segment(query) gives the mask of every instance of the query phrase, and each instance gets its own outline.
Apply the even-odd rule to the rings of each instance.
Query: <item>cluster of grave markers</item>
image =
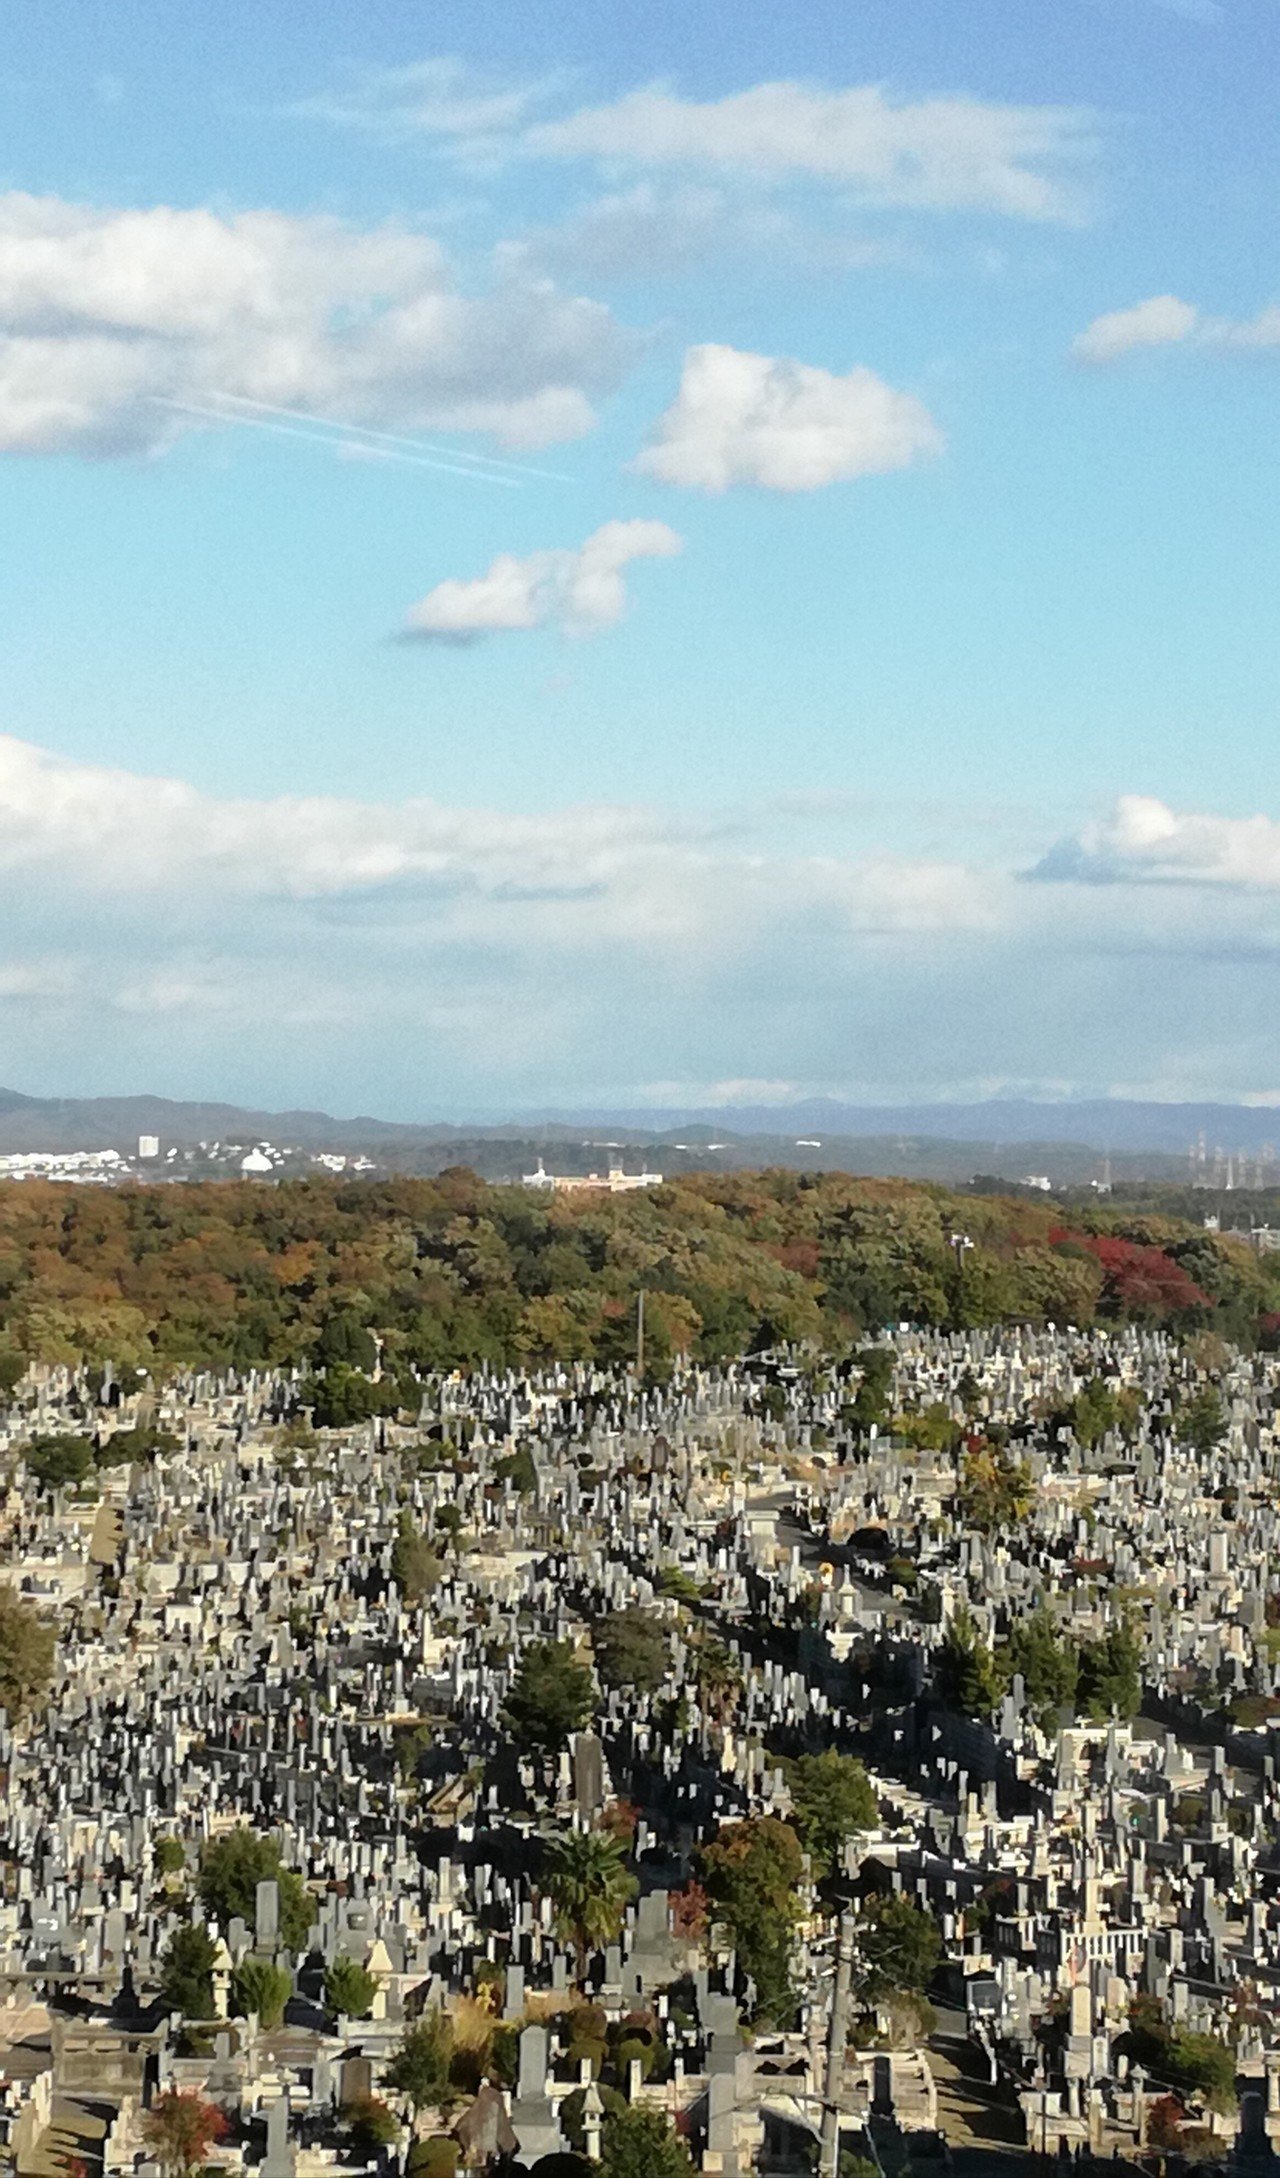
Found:
[[[538,1838],[555,1824],[594,1824],[613,1798],[634,1804],[637,1895],[618,1939],[588,1964],[586,1992],[612,2022],[643,2015],[663,2062],[625,2088],[678,2121],[707,2172],[786,2171],[823,2131],[835,1921],[868,1875],[928,1907],[943,1934],[941,1985],[1035,2148],[1134,2148],[1164,2082],[1125,2051],[1133,1992],[1155,1999],[1170,2027],[1234,2039],[1246,2138],[1280,2137],[1280,1928],[1274,1906],[1280,1644],[1267,1639],[1280,1545],[1275,1361],[1232,1354],[1222,1377],[1225,1437],[1208,1456],[1180,1444],[1176,1416],[1196,1363],[1166,1334],[1122,1329],[895,1333],[893,1404],[1010,1430],[1032,1476],[1031,1511],[1011,1529],[980,1535],[957,1515],[956,1459],[848,1426],[848,1379],[796,1361],[685,1371],[656,1389],[592,1367],[432,1380],[418,1420],[282,1441],[298,1388],[286,1375],[194,1376],[144,1396],[51,1371],[0,1418],[5,1576],[58,1622],[57,1684],[36,1720],[1,1730],[0,2127],[21,2168],[37,2169],[57,2095],[105,2100],[114,2112],[95,2151],[107,2171],[148,2165],[143,2108],[173,2084],[210,2096],[236,2120],[221,2160],[301,2178],[345,2151],[339,2111],[379,2082],[409,2020],[475,1991],[502,1969],[501,2018],[519,2033],[514,2085],[448,2117],[470,2158],[517,2152],[525,2168],[565,2145],[565,2100],[587,2088],[587,2148],[599,2145],[598,2101],[568,2047],[576,1964],[536,1883]],[[797,2024],[743,2040],[754,1995],[716,1929],[696,1943],[674,1934],[671,1903],[722,1823],[791,1809],[783,1758],[830,1747],[865,1758],[880,1796],[880,1828],[851,1841],[835,1895],[811,1895],[794,1962]],[[930,1699],[937,1648],[959,1610],[990,1645],[1044,1600],[1078,1641],[1129,1613],[1143,1644],[1144,1718],[1036,1724],[1016,1678],[991,1720],[951,1717]],[[273,1834],[315,1901],[307,1950],[282,1951],[276,1886],[260,1886],[255,1915],[219,1931],[209,2046],[192,2055],[157,1999],[161,1960],[180,1913],[202,1911],[192,1881],[204,1843],[240,1823]],[[595,1725],[547,1763],[512,1745],[503,1707],[531,1640],[588,1645],[593,1620],[627,1607],[653,1613],[670,1631],[663,1687],[601,1691]],[[879,2052],[863,2020],[837,2084],[838,2133],[874,2154],[877,2127],[938,2121],[927,2053]],[[34,1489],[19,1455],[33,1433],[129,1427],[143,1413],[175,1435],[179,1451],[101,1474],[96,1504]],[[1087,1448],[1047,1424],[1096,1375],[1142,1393],[1137,1429]],[[295,1986],[283,2029],[228,2018],[233,1971],[251,1955],[283,1963]],[[441,1552],[440,1583],[411,1605],[391,1575],[403,1510]],[[334,2019],[320,1996],[325,1968],[343,1956],[366,1964],[378,1988],[368,2020]],[[697,1646],[708,1633],[730,1646],[743,1683],[728,1713],[699,1699]],[[939,1599],[935,1622],[857,1546],[877,1528]],[[398,1736],[423,1719],[431,1730],[414,1779],[400,1775]],[[155,1856],[164,1837],[184,1843],[189,1875],[166,1884]],[[533,1456],[532,1492],[498,1470],[517,1448]],[[1263,1721],[1235,1730],[1221,1705],[1245,1695]],[[437,1517],[448,1506],[461,1518],[456,1547]]]

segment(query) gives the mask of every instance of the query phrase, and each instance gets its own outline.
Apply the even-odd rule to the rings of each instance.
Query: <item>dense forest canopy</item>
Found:
[[[356,1378],[381,1362],[394,1373],[472,1364],[625,1359],[634,1349],[636,1291],[646,1289],[647,1354],[659,1366],[680,1352],[710,1360],[786,1340],[816,1341],[833,1350],[899,1319],[943,1326],[1019,1320],[1084,1325],[1101,1316],[1215,1331],[1243,1343],[1274,1343],[1280,1321],[1280,1260],[1256,1256],[1246,1242],[1176,1219],[1103,1202],[1069,1213],[1050,1202],[955,1194],[939,1186],[789,1172],[690,1176],[644,1192],[545,1199],[456,1170],[431,1179],[141,1186],[102,1191],[38,1183],[0,1187],[0,1375],[12,1381],[27,1362],[106,1363],[164,1373],[191,1366],[284,1364]],[[962,1230],[974,1246],[957,1251],[951,1237]]]

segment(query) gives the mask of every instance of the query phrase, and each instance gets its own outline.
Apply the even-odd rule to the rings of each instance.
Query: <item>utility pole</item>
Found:
[[[835,1977],[829,2024],[819,2171],[821,2178],[838,2178],[840,2143],[840,2101],[846,2053],[852,1974],[855,1920],[852,1912],[846,1911],[841,1917]]]
[[[637,1379],[642,1382],[644,1371],[645,1321],[645,1290],[642,1286],[638,1291],[637,1310],[636,1364]]]

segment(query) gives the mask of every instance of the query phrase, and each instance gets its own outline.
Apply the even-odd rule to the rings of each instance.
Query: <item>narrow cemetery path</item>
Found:
[[[929,2042],[929,2055],[937,2090],[939,2129],[952,2147],[1002,2146],[1012,2150],[1022,2147],[1024,2128],[1020,2112],[1003,2099],[998,2088],[990,2086],[984,2059],[968,2041],[956,2036],[935,2035]]]

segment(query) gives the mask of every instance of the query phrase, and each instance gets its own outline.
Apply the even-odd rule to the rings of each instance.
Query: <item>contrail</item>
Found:
[[[424,467],[435,472],[452,474],[471,482],[486,483],[509,489],[519,489],[518,478],[465,467],[453,461],[398,451],[386,451],[368,446],[348,432],[336,439],[321,432],[270,420],[265,416],[235,414],[217,406],[184,401],[169,397],[152,396],[153,402],[168,409],[225,423],[261,429],[276,435],[288,436],[339,450],[345,445],[367,457],[371,456],[401,465]],[[287,415],[294,411],[278,411]]]
[[[350,437],[359,436],[383,444],[508,472],[519,476],[541,480],[568,482],[576,481],[570,475],[461,449],[440,446],[434,442],[357,425],[345,425],[321,416],[219,390],[212,398],[269,415],[291,419]]]

